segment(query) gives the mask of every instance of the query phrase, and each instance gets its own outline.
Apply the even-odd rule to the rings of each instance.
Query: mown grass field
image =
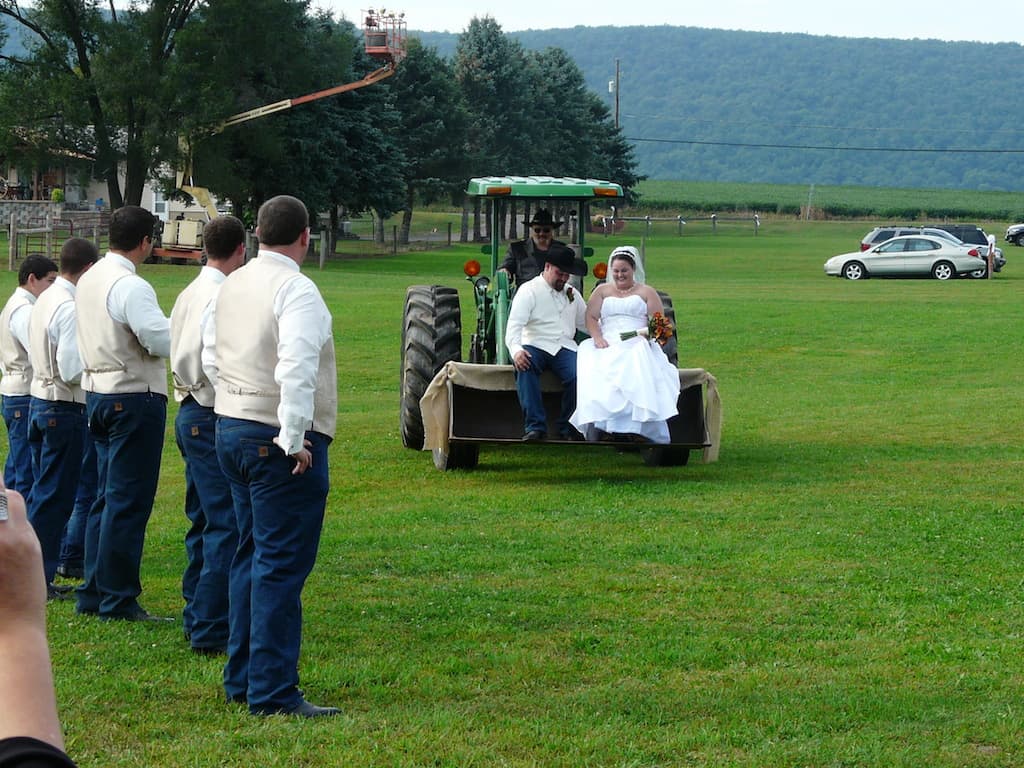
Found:
[[[1024,367],[1019,340],[1024,318],[1024,249],[1007,248],[1008,267],[994,281],[871,280],[857,284],[823,276],[824,258],[856,247],[866,228],[856,223],[776,221],[754,234],[746,225],[689,228],[683,239],[657,229],[647,242],[648,281],[673,295],[680,328],[680,365],[707,368],[719,381],[725,416],[720,462],[676,468],[646,468],[637,456],[604,448],[484,447],[476,472],[439,473],[428,455],[401,448],[397,417],[400,320],[405,289],[412,283],[459,285],[467,338],[473,317],[461,266],[477,247],[332,262],[324,271],[310,270],[334,312],[339,370],[339,434],[331,449],[332,490],[319,560],[306,590],[302,681],[310,701],[344,707],[344,717],[320,722],[254,718],[221,700],[219,661],[193,657],[176,626],[106,624],[76,616],[69,602],[48,606],[58,696],[70,752],[82,766],[742,766],[752,768],[804,766],[1019,766],[1024,764],[1024,613],[1021,500],[1024,495]],[[169,424],[160,487],[143,565],[143,605],[153,613],[179,614],[183,553],[182,471]],[[167,310],[194,267],[143,266]],[[599,254],[640,237],[629,230],[614,239],[591,238]]]

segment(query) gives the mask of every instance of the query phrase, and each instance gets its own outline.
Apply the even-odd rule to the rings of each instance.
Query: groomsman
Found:
[[[7,489],[19,491],[29,503],[34,480],[30,447],[28,443],[28,427],[32,370],[28,352],[28,326],[32,306],[40,295],[54,283],[57,277],[57,265],[50,259],[37,254],[26,256],[19,270],[19,284],[0,312],[0,392],[2,396],[2,411],[7,430],[9,448],[4,470],[4,480]]]
[[[52,583],[60,561],[62,537],[75,506],[83,464],[87,458],[96,461],[88,430],[85,409],[85,395],[80,385],[82,364],[77,345],[75,304],[76,286],[80,278],[99,258],[96,246],[90,241],[75,237],[65,242],[61,250],[60,273],[53,285],[41,295],[31,309],[29,328],[29,353],[33,372],[28,435],[32,453],[35,481],[28,512],[42,549],[45,577],[51,599],[58,595]]]
[[[202,234],[207,261],[199,274],[179,295],[171,312],[171,367],[175,399],[180,404],[175,426],[176,441],[185,463],[185,513],[191,524],[185,538],[187,564],[182,583],[184,601],[183,628],[194,652],[206,655],[218,655],[226,652],[228,637],[228,575],[237,544],[237,535],[230,486],[218,462],[215,441],[214,387],[202,370],[202,331],[209,314],[209,309],[226,277],[243,264],[245,256],[245,231],[243,223],[233,216],[221,216],[207,223]]]
[[[278,196],[262,204],[257,217],[259,255],[224,281],[204,337],[203,360],[216,386],[217,454],[232,489],[240,543],[230,573],[230,635],[223,683],[228,700],[244,702],[255,715],[285,714],[307,718],[337,715],[341,710],[308,703],[299,687],[298,665],[302,631],[301,591],[316,559],[329,487],[328,446],[334,435],[337,411],[337,387],[331,315],[314,283],[299,271],[309,249],[309,219],[304,203],[292,196]]]
[[[85,581],[77,593],[77,611],[105,618],[138,621],[170,620],[152,617],[137,601],[141,592],[140,569],[146,528],[155,498],[166,423],[167,377],[165,358],[170,355],[170,322],[160,309],[153,287],[135,272],[151,253],[155,218],[148,210],[135,206],[125,206],[114,211],[109,220],[109,251],[79,280],[76,300],[77,334],[84,367],[82,379],[90,430],[96,443],[98,471],[97,499],[89,513],[86,530]]]

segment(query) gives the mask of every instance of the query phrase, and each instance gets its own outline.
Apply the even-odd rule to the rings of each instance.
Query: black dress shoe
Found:
[[[259,709],[253,712],[253,714],[268,716],[273,715],[286,715],[305,718],[327,717],[341,715],[341,709],[333,707],[323,707],[315,705],[303,699],[299,704],[293,707],[285,709]]]
[[[576,442],[580,442],[584,440],[583,435],[574,429],[569,429],[560,433],[561,439]]]
[[[522,440],[525,442],[537,442],[545,439],[547,433],[537,430],[530,430],[524,434]]]
[[[47,601],[61,601],[69,598],[68,592],[71,589],[67,587],[59,587],[52,584],[47,584]]]
[[[163,623],[169,623],[174,621],[174,617],[162,617],[151,614],[140,608],[139,610],[125,614],[108,614],[100,616],[101,620],[108,621],[152,622]]]
[[[84,569],[81,565],[65,564],[60,564],[56,570],[57,574],[69,580],[82,580],[84,577]]]

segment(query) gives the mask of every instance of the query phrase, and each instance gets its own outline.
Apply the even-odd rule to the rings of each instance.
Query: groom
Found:
[[[583,438],[568,422],[576,406],[576,330],[586,331],[585,319],[586,301],[568,282],[572,275],[582,276],[588,274],[585,263],[577,259],[573,250],[564,245],[555,245],[547,253],[542,273],[519,287],[511,303],[505,342],[514,364],[517,390],[525,421],[524,441],[532,442],[544,439],[547,433],[547,417],[542,398],[540,377],[544,370],[551,369],[563,384],[561,412],[556,423],[561,439],[578,440]]]

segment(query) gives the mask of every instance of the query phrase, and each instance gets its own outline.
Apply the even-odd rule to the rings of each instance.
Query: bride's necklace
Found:
[[[621,289],[616,286],[615,288],[617,295],[624,297],[630,295],[634,290],[637,284],[633,283],[629,288],[625,289]]]

